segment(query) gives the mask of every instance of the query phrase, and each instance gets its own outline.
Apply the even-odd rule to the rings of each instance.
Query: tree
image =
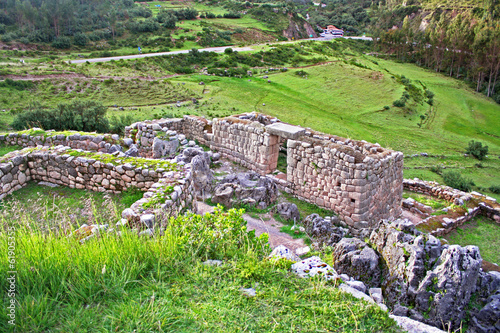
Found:
[[[470,141],[466,150],[466,154],[469,154],[475,157],[479,160],[483,160],[486,156],[488,153],[488,146],[483,146],[481,142],[477,142],[473,140],[471,141]]]

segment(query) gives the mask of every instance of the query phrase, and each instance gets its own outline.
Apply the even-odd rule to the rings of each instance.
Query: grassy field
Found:
[[[274,262],[264,259],[270,250],[265,245],[266,237],[256,238],[253,233],[247,233],[241,215],[243,211],[232,210],[203,217],[191,215],[171,220],[162,237],[144,238],[125,228],[121,234],[105,233],[81,245],[74,236],[67,237],[72,228],[47,229],[44,221],[32,216],[30,211],[6,205],[1,214],[2,230],[9,231],[0,233],[0,245],[6,248],[10,231],[15,234],[16,308],[15,326],[8,325],[7,311],[0,313],[0,331],[5,332],[71,332],[146,331],[163,332],[191,332],[195,331],[226,332],[256,331],[265,332],[320,331],[392,332],[397,330],[394,322],[377,306],[365,303],[338,291],[334,284],[315,279],[309,280],[296,277],[288,271],[291,263],[285,260]],[[40,200],[30,203],[30,210],[37,211],[45,209],[51,214],[63,207],[77,207],[76,200],[87,202],[94,194],[72,190],[70,195],[64,192],[58,193],[59,207],[44,204],[45,200],[52,201],[52,193],[33,186],[16,193],[26,196],[36,195]],[[0,254],[0,269],[5,272],[13,269],[9,264],[6,250]],[[223,266],[207,266],[200,263],[207,259],[222,259]],[[255,288],[256,297],[248,297],[242,292],[241,288]],[[99,209],[91,210],[92,220],[98,220]],[[0,283],[1,289],[8,290],[8,281],[4,278]],[[1,301],[6,308],[10,298],[4,297]],[[117,220],[111,216],[107,222]]]
[[[429,167],[439,165],[458,170],[477,184],[476,188],[496,198],[500,197],[486,190],[490,186],[497,185],[500,178],[500,117],[500,105],[467,87],[463,82],[408,64],[402,64],[361,54],[353,45],[334,41],[345,44],[341,52],[322,43],[300,43],[301,51],[289,59],[284,59],[288,72],[264,72],[267,68],[255,69],[253,78],[217,77],[194,74],[170,77],[167,82],[129,79],[140,74],[152,77],[170,74],[151,61],[132,61],[78,66],[60,64],[54,66],[53,70],[82,73],[87,76],[99,76],[116,77],[111,83],[106,79],[60,79],[41,84],[35,93],[15,93],[3,102],[10,106],[25,104],[36,95],[50,104],[69,98],[83,97],[101,100],[109,106],[141,107],[122,111],[110,108],[112,115],[133,113],[137,120],[166,115],[199,114],[211,118],[242,112],[257,111],[276,116],[286,122],[345,137],[379,143],[383,146],[404,152],[406,156],[424,152],[439,157],[405,159],[405,177],[442,181],[441,176],[430,172]],[[428,105],[414,97],[402,108],[393,106],[393,102],[401,97],[407,87],[402,82],[402,75],[408,78],[419,96],[427,89],[434,93],[434,105],[430,116]],[[471,138],[489,146],[489,158],[482,162],[462,156]],[[184,103],[182,107],[171,107],[167,103],[188,100],[192,97],[201,98],[199,104]],[[7,113],[0,113],[0,119],[5,130],[12,116]],[[305,65],[311,58],[324,63],[315,66]],[[261,45],[253,51],[268,50],[274,45]],[[420,116],[426,116],[422,125]],[[127,79],[120,79],[120,75],[126,75]],[[199,85],[202,80],[206,85]]]
[[[481,255],[483,259],[492,263],[500,264],[500,252],[498,251],[500,248],[500,229],[497,223],[484,217],[480,216],[465,224],[461,227],[450,233],[444,237],[449,243],[463,246],[470,245],[475,245],[479,247]]]

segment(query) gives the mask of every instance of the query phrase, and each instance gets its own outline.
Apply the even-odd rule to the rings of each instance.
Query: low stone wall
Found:
[[[464,201],[468,201],[472,198],[470,194],[450,187],[441,185],[435,182],[430,182],[424,181],[417,179],[403,179],[403,188],[406,190],[431,196],[446,200],[446,201],[453,202],[457,199],[460,199]]]
[[[0,199],[20,188],[30,180],[43,181],[64,186],[94,191],[118,193],[130,187],[136,187],[146,192],[145,196],[135,206],[135,212],[140,213],[147,212],[149,208],[157,208],[157,204],[162,203],[164,208],[171,212],[177,212],[189,205],[193,200],[191,179],[189,170],[172,166],[170,170],[166,170],[167,162],[156,160],[135,159],[131,158],[127,159],[127,163],[120,163],[120,159],[113,160],[113,155],[98,153],[91,154],[81,151],[76,151],[66,147],[58,147],[56,148],[43,148],[27,149],[9,154],[0,161],[2,188],[0,194]],[[158,188],[164,188],[163,192],[158,192]]]
[[[158,224],[162,225],[166,223],[169,218],[177,215],[186,208],[195,209],[196,205],[192,205],[194,197],[193,179],[190,172],[184,174],[176,173],[170,173],[151,186],[141,199],[132,204],[130,208],[126,209],[122,212],[122,218],[129,224],[133,224],[152,229]]]
[[[20,189],[27,184],[27,182],[31,180],[31,174],[27,162],[28,161],[27,154],[21,154],[6,160],[0,161],[0,200],[15,191]]]
[[[125,137],[133,140],[138,148],[139,156],[146,157],[153,157],[153,145],[156,137],[161,136],[168,131],[175,131],[183,135],[190,140],[196,140],[201,144],[209,146],[211,139],[209,121],[203,118],[195,116],[184,116],[183,118],[163,119],[135,123],[125,128]]]
[[[349,225],[359,228],[371,226],[383,219],[400,216],[401,212],[401,206],[403,170],[403,153],[382,149],[381,147],[354,141],[345,143],[329,136],[320,137],[312,133],[310,137],[305,135],[295,140],[288,140],[287,147],[287,187],[291,193],[306,201],[334,211]]]
[[[183,124],[182,133],[189,139],[198,141],[198,143],[209,147],[212,139],[212,126],[210,122],[204,118],[196,116],[187,116],[187,115],[183,117]]]
[[[461,226],[465,223],[471,220],[478,215],[484,215],[500,224],[500,205],[493,199],[476,192],[467,193],[450,187],[441,185],[435,182],[424,181],[417,179],[404,179],[403,182],[404,189],[414,192],[423,194],[442,199],[459,206],[466,204],[473,207],[468,209],[463,215],[457,217],[445,216],[431,216],[421,221],[419,224],[431,224],[439,226],[429,232],[435,236],[441,236],[445,235]]]
[[[111,147],[114,145],[121,145],[121,141],[119,135],[88,133],[84,133],[72,131],[64,132],[46,131],[33,129],[31,130],[18,132],[4,135],[0,135],[0,145],[6,145],[26,147],[31,147],[44,146],[46,147],[62,145],[75,149],[81,149],[89,151],[109,152]]]
[[[256,171],[262,174],[270,173],[276,169],[279,151],[279,137],[266,132],[264,125],[256,121],[231,117],[220,119],[214,119],[212,125],[213,136],[211,141],[210,148],[221,153],[223,157],[240,164],[248,169]]]

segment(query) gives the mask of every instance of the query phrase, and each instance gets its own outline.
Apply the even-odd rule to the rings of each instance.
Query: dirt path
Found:
[[[111,79],[118,80],[122,79],[129,80],[138,79],[142,81],[153,81],[175,77],[180,75],[177,74],[167,75],[159,77],[147,76],[86,76],[82,74],[76,73],[61,73],[59,74],[55,74],[33,75],[30,74],[26,75],[12,75],[10,74],[1,76],[1,78],[16,80],[35,81],[41,81],[47,79],[76,79],[76,78],[89,80],[102,80]]]
[[[295,239],[291,236],[279,230],[284,225],[277,221],[269,215],[266,214],[258,218],[253,217],[248,214],[244,214],[243,217],[247,223],[247,227],[248,231],[255,230],[257,237],[263,233],[267,233],[269,236],[269,243],[272,249],[279,245],[283,245],[294,252],[298,249],[307,246],[302,239]],[[198,214],[202,215],[208,212],[212,212],[214,208],[202,202],[197,202],[197,210]]]
[[[298,249],[306,246],[303,239],[295,239],[291,236],[287,234],[280,231],[280,228],[284,225],[271,217],[268,221],[261,218],[254,218],[247,214],[244,214],[243,217],[247,222],[247,226],[248,230],[255,230],[257,236],[263,233],[269,233],[269,243],[272,249],[279,245],[283,245],[294,252]]]

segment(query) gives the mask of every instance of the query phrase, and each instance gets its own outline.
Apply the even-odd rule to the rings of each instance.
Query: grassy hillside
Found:
[[[406,158],[404,175],[409,178],[417,177],[442,182],[441,175],[430,171],[433,166],[456,169],[476,183],[476,189],[500,198],[486,189],[493,185],[499,185],[500,173],[500,106],[491,99],[475,92],[461,81],[412,65],[381,59],[363,54],[357,50],[365,46],[343,40],[325,43],[306,42],[287,46],[265,45],[254,47],[254,51],[205,57],[202,66],[223,72],[223,68],[243,68],[248,60],[263,59],[262,67],[251,68],[255,76],[249,77],[206,76],[198,74],[179,75],[155,81],[154,76],[170,73],[164,71],[173,68],[169,58],[122,61],[102,64],[78,65],[57,64],[54,69],[63,72],[87,76],[87,78],[73,78],[41,81],[35,91],[5,90],[12,96],[2,99],[12,106],[29,102],[29,98],[40,98],[49,106],[68,98],[89,98],[101,100],[105,105],[125,106],[124,112],[112,106],[109,115],[131,114],[137,120],[196,113],[211,118],[243,112],[256,111],[274,115],[287,122],[354,139],[379,143],[383,146],[404,152],[406,156],[423,153],[429,154],[434,157]],[[480,141],[489,147],[489,158],[482,162],[462,156],[470,140]],[[12,112],[0,113],[0,118],[4,131],[12,118]],[[288,71],[270,71],[270,67],[278,68],[288,67]],[[403,107],[393,106],[403,98],[407,101]],[[180,107],[169,105],[178,101],[188,101]],[[199,72],[201,65],[190,65],[195,72]],[[199,104],[190,103],[191,97],[197,97]],[[429,91],[433,96],[431,105],[426,95]],[[90,79],[101,75],[114,78]],[[150,79],[136,77],[142,73]]]
[[[86,202],[102,195],[79,190],[71,190],[71,196],[66,196],[68,189],[42,190],[37,186],[31,186],[18,192],[31,197],[39,191],[39,199],[31,202],[30,210],[26,209],[25,199],[9,198],[1,216],[1,230],[15,230],[16,246],[16,315],[15,326],[9,326],[6,310],[0,314],[0,331],[5,332],[108,332],[112,331],[161,332],[265,332],[316,331],[397,332],[395,322],[376,305],[363,302],[341,292],[330,282],[298,278],[288,271],[291,263],[285,260],[274,262],[264,259],[270,250],[265,245],[266,237],[256,238],[252,232],[247,233],[241,211],[220,212],[202,217],[191,215],[171,220],[162,236],[151,238],[139,237],[127,228],[120,234],[104,232],[99,236],[80,245],[81,233],[67,237],[72,231],[70,220],[72,215],[79,212],[81,204],[74,197]],[[110,209],[106,220],[99,220],[100,211],[89,209],[88,222],[112,223],[120,218]],[[10,270],[6,250],[0,254],[0,269],[5,272]],[[208,266],[201,263],[208,259],[221,259],[224,263],[220,266]],[[53,192],[61,194],[56,198],[57,203],[68,208],[60,211],[58,205],[46,205],[53,200]],[[242,288],[255,288],[256,297],[248,297],[242,292]],[[49,216],[57,216],[57,222],[33,216],[36,212]],[[0,245],[7,248],[8,233],[1,232]],[[3,290],[8,290],[8,280],[2,279],[0,286]],[[3,306],[7,307],[11,298],[3,297]]]
[[[500,155],[500,121],[497,115],[500,110],[500,106],[489,99],[472,91],[459,81],[442,76],[409,64],[402,64],[365,57],[371,69],[366,69],[340,61],[324,65],[291,70],[285,73],[268,74],[270,82],[262,76],[250,79],[226,78],[209,78],[201,76],[179,77],[171,79],[173,82],[185,80],[206,82],[206,86],[198,89],[205,89],[204,100],[208,99],[207,110],[212,106],[222,110],[236,108],[240,111],[259,111],[276,116],[284,121],[321,131],[355,139],[378,142],[384,146],[410,154],[420,152],[436,154],[454,154],[462,152],[471,139],[481,140],[489,145],[491,155]],[[392,102],[401,96],[405,88],[392,75],[403,74],[413,81],[419,81],[435,93],[435,116],[422,128],[418,127],[419,116],[426,111],[426,106],[416,105],[415,110],[393,107]],[[295,74],[300,70],[307,71],[307,77]],[[367,60],[375,60],[378,64],[371,63]],[[391,106],[387,111],[383,106]]]

